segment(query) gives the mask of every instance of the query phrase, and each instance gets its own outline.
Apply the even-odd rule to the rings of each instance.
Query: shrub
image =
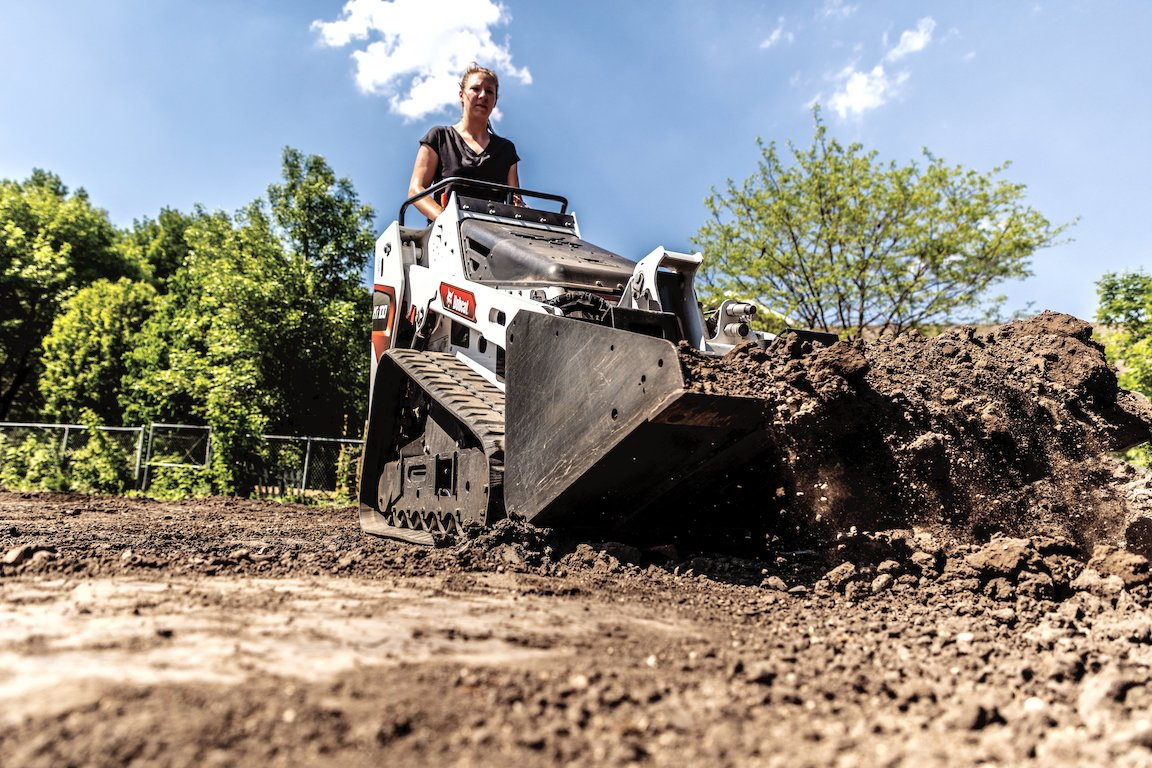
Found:
[[[16,490],[37,490],[64,491],[70,488],[63,469],[60,443],[54,434],[43,432],[39,433],[33,432],[17,443],[6,438],[0,445],[0,485]]]
[[[67,455],[67,473],[71,490],[88,493],[104,493],[121,495],[135,486],[134,470],[135,457],[134,450],[128,453],[112,434],[93,425],[86,428],[86,443]]]

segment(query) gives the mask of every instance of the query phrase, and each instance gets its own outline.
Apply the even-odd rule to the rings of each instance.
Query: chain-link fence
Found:
[[[97,430],[80,425],[1,422],[0,427],[0,485],[7,487],[34,487],[52,490],[73,490],[122,492],[135,487],[142,455],[142,428],[107,427]]]
[[[92,427],[70,424],[0,422],[0,487],[120,492],[134,489],[152,491],[157,484],[167,491],[184,489],[191,494],[206,487],[205,473],[212,456],[211,428],[203,426],[153,423],[145,427]],[[362,444],[361,440],[265,435],[266,450],[255,468],[257,496],[273,498],[349,500],[355,497],[356,469]]]
[[[267,435],[267,459],[260,469],[260,480],[257,490],[259,495],[266,497],[308,497],[327,494],[340,498],[351,499],[355,497],[356,468],[362,444],[360,440]]]
[[[174,424],[151,423],[148,428],[138,474],[138,488],[147,491],[157,470],[174,469],[202,470],[208,467],[211,456],[211,429],[205,426]]]

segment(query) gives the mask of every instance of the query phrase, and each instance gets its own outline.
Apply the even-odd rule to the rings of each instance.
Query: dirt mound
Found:
[[[840,342],[827,347],[785,335],[763,349],[754,344],[740,345],[723,359],[709,359],[684,349],[681,359],[689,386],[701,391],[765,399],[770,415],[771,459],[752,473],[758,497],[774,499],[768,512],[780,536],[814,536],[826,541],[855,527],[863,530],[920,527],[959,541],[987,542],[994,533],[1023,537],[1044,535],[1067,539],[1086,554],[1098,543],[1121,544],[1148,554],[1149,481],[1107,453],[1147,441],[1152,433],[1152,407],[1144,397],[1122,390],[1089,324],[1068,315],[1048,313],[987,329],[959,328],[929,339],[913,331],[868,342]]]

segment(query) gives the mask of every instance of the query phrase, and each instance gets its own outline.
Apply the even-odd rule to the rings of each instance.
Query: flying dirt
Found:
[[[1120,544],[1149,555],[1149,507],[1134,470],[1109,454],[1149,440],[1152,414],[1147,398],[1118,388],[1116,376],[1089,324],[1067,315],[1046,312],[1033,318],[983,329],[959,328],[930,339],[912,332],[868,342],[840,342],[826,347],[783,337],[764,349],[746,343],[720,359],[684,354],[687,376],[695,388],[760,398],[774,415],[767,429],[771,458],[745,475],[745,485],[778,536],[827,540],[853,527],[863,530],[919,526],[966,541],[986,541],[991,534],[1061,536],[1087,552],[1097,543]]]

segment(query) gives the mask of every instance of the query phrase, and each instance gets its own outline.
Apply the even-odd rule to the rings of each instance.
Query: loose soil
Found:
[[[797,339],[736,350],[721,362],[683,356],[692,388],[764,398],[771,409],[772,462],[751,480],[771,521],[768,547],[752,558],[630,543],[578,541],[513,520],[426,548],[362,536],[355,511],[223,498],[177,501],[0,492],[0,763],[16,766],[558,765],[876,766],[1152,764],[1152,574],[1149,570],[1152,481],[1107,452],[1147,438],[1152,421],[1147,401],[1119,390],[1088,325],[1067,316],[1047,315],[983,331],[963,329],[932,339],[911,335],[819,348]]]

